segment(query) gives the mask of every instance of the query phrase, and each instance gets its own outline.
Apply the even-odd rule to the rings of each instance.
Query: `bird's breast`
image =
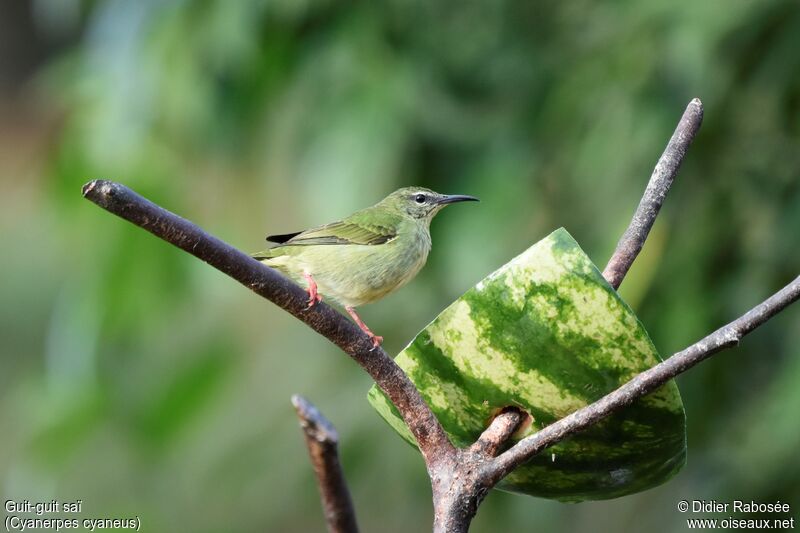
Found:
[[[339,294],[335,297],[347,305],[359,306],[377,301],[403,286],[416,276],[425,263],[431,248],[430,235],[426,232],[413,232],[409,234],[398,233],[398,236],[385,244],[361,247],[351,259],[348,279],[341,279],[333,291]]]
[[[419,232],[406,236],[402,235],[383,245],[387,249],[380,251],[381,258],[376,261],[375,267],[371,269],[374,275],[368,280],[364,280],[374,293],[373,301],[378,299],[403,286],[417,275],[426,262],[431,248],[431,241],[427,232]]]

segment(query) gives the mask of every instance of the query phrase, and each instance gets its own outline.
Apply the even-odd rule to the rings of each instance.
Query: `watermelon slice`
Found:
[[[413,381],[457,447],[473,443],[503,406],[518,406],[530,415],[528,422],[513,438],[520,439],[602,397],[639,373],[662,361],[641,323],[567,231],[560,228],[478,283],[435,318],[395,359]],[[665,482],[684,465],[686,457],[685,415],[677,385],[672,381],[592,427],[548,449],[504,478],[498,488],[564,501],[609,499],[638,492]],[[395,408],[376,386],[369,391],[368,399],[381,416],[409,443],[416,443]]]

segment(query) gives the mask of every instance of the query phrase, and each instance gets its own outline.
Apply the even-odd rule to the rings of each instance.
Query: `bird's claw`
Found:
[[[373,351],[378,348],[382,344],[383,340],[383,336],[379,336],[372,334],[374,335],[370,335],[370,337],[373,343],[373,347],[368,351]]]
[[[308,304],[306,309],[310,309],[319,302],[323,300],[322,296],[318,292],[318,287],[310,273],[306,272],[303,274],[308,284],[307,290],[309,297]]]
[[[345,306],[346,310],[354,320],[361,330],[368,335],[374,346],[369,350],[372,351],[379,347],[383,341],[383,337],[374,334],[366,325],[361,319],[358,315],[355,310],[352,306]]]
[[[323,297],[315,291],[309,291],[309,297],[308,304],[306,309],[310,309],[318,303],[323,301]]]

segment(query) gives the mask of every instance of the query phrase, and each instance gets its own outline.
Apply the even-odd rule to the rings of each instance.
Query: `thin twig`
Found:
[[[643,196],[629,226],[622,236],[603,273],[607,281],[617,290],[643,246],[683,160],[685,153],[693,140],[701,124],[703,116],[703,107],[701,101],[695,97],[688,105],[668,144],[655,167]]]
[[[279,306],[334,343],[364,368],[397,408],[416,440],[429,470],[456,452],[442,427],[413,384],[399,366],[381,349],[373,349],[372,341],[358,327],[328,305],[320,303],[307,310],[307,292],[279,273],[217,238],[210,235],[196,225],[158,206],[123,185],[108,180],[94,180],[83,186],[83,196],[110,212],[121,217],[202,260]]]
[[[489,469],[491,473],[486,479],[492,486],[518,466],[548,447],[588,427],[645,395],[717,352],[737,345],[742,338],[800,298],[800,275],[775,294],[739,318],[652,368],[641,373],[619,388],[586,407],[580,409],[524,439],[499,456]]]
[[[358,529],[351,498],[340,463],[338,453],[338,435],[332,423],[324,417],[312,403],[300,395],[294,395],[291,400],[298,415],[317,480],[328,530],[331,533],[357,533]]]
[[[507,441],[519,427],[524,420],[524,414],[519,410],[514,408],[510,408],[498,414],[491,422],[488,428],[483,432],[479,438],[469,449],[474,452],[490,457],[495,457],[502,446]]]

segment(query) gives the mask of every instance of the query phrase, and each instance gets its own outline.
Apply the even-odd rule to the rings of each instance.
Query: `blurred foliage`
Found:
[[[262,248],[264,235],[325,222],[372,203],[397,187],[413,184],[481,197],[480,208],[447,211],[432,226],[434,249],[426,270],[408,287],[362,313],[394,353],[446,305],[480,278],[558,226],[566,226],[598,265],[607,260],[688,100],[698,95],[706,106],[705,122],[647,245],[620,292],[636,309],[662,354],[669,355],[738,315],[800,273],[800,7],[792,0],[597,2],[432,2],[336,3],[319,0],[219,1],[38,0],[29,4],[37,38],[50,43],[50,58],[0,99],[0,245],[5,252],[0,287],[0,430],[0,478],[5,499],[81,498],[90,517],[139,514],[147,531],[302,531],[322,529],[320,504],[288,397],[297,391],[310,397],[339,428],[345,465],[363,529],[386,531],[425,531],[432,523],[428,483],[420,458],[376,416],[363,397],[371,382],[344,356],[301,324],[210,268],[80,199],[80,185],[94,177],[115,178],[245,250]],[[632,497],[572,506],[494,491],[482,507],[473,530],[685,530],[679,499],[779,499],[800,507],[800,473],[794,452],[800,444],[800,310],[793,308],[744,340],[741,347],[702,365],[680,379],[689,425],[689,460],[686,469],[666,485]]]

